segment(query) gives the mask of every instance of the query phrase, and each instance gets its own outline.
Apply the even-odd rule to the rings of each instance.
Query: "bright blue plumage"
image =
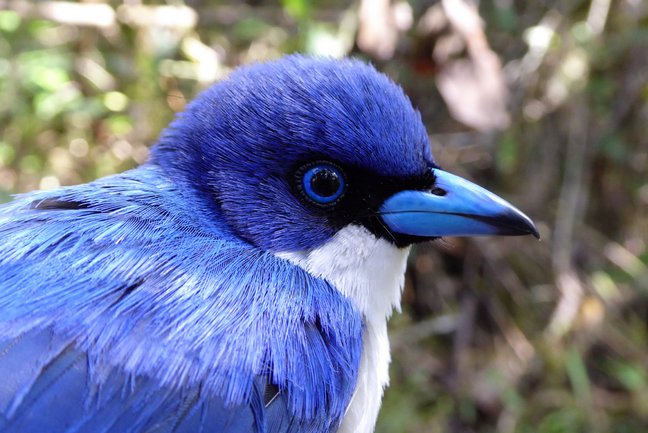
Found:
[[[92,424],[105,407],[92,399],[111,405],[122,399],[116,415],[133,409],[128,401],[144,406],[157,403],[179,411],[175,387],[195,395],[193,405],[203,406],[213,395],[232,405],[243,405],[257,398],[257,413],[246,414],[250,426],[253,416],[264,419],[263,391],[253,387],[256,380],[264,379],[286,391],[297,427],[312,426],[315,431],[328,431],[332,421],[341,417],[350,394],[360,351],[361,319],[357,311],[324,281],[315,279],[304,272],[225,233],[215,220],[209,227],[200,222],[200,213],[156,167],[148,166],[89,184],[24,196],[2,209],[0,216],[0,236],[9,248],[0,264],[2,286],[0,335],[7,348],[0,355],[0,369],[31,360],[33,367],[12,384],[3,384],[0,410],[7,417],[29,409],[23,394],[38,385],[60,394],[57,383],[44,384],[39,369],[46,365],[45,375],[56,376],[67,395],[74,389]],[[50,368],[68,370],[68,363],[82,359],[83,372],[49,373]],[[131,382],[143,382],[142,375],[153,378],[157,385],[130,390]],[[156,417],[131,431],[144,431],[162,420]],[[54,412],[70,416],[75,412],[58,406]],[[174,396],[167,402],[159,394],[165,389]],[[312,361],[314,368],[303,370],[302,361]],[[122,425],[105,431],[127,432]],[[49,431],[76,431],[51,426]],[[74,424],[62,417],[67,429]],[[197,417],[202,411],[188,407]],[[42,422],[53,423],[49,414]],[[211,430],[212,420],[202,428]],[[215,407],[217,415],[226,409]]]
[[[315,60],[305,57],[293,56],[278,62],[254,65],[234,72],[229,79],[207,90],[166,131],[152,153],[152,161],[172,173],[176,182],[186,183],[186,190],[206,189],[217,198],[222,218],[246,240],[268,251],[280,251],[310,248],[329,240],[338,228],[333,224],[326,224],[293,194],[286,182],[296,167],[306,161],[330,159],[333,154],[337,163],[395,177],[419,175],[434,165],[427,134],[418,114],[398,86],[366,64],[356,61]]]
[[[454,234],[475,231],[473,220],[493,227],[495,233],[520,234],[533,232],[532,224],[503,204],[490,205],[491,196],[479,196],[481,215],[444,216],[433,231],[424,228],[429,196],[434,193],[436,169],[419,116],[399,88],[369,66],[353,61],[340,61],[292,56],[276,62],[246,67],[204,93],[176,119],[153,150],[151,160],[139,168],[83,185],[21,195],[0,210],[0,378],[0,432],[98,433],[189,432],[275,433],[336,432],[357,389],[368,314],[352,295],[326,277],[283,258],[282,253],[307,254],[332,241],[344,227],[355,226],[394,250],[443,233],[447,218]],[[406,190],[417,190],[416,219],[407,220],[412,193],[394,201],[387,198]],[[451,185],[447,185],[443,200],[455,203]]]

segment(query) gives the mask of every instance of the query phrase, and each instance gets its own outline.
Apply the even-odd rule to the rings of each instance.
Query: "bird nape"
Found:
[[[538,235],[531,220],[503,199],[439,168],[432,157],[428,137],[419,114],[398,86],[361,61],[314,58],[295,55],[275,61],[243,67],[201,94],[163,133],[148,162],[138,168],[81,185],[24,194],[0,208],[0,426],[1,432],[96,433],[188,432],[269,433],[372,433],[388,376],[389,351],[386,322],[399,300],[410,244],[449,235]]]

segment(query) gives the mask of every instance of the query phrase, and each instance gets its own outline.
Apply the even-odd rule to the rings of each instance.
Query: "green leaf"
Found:
[[[612,359],[607,362],[608,366],[606,367],[610,370],[610,374],[620,382],[624,387],[630,391],[638,391],[646,386],[646,375],[645,368],[641,366],[631,362],[612,360]]]
[[[282,0],[282,4],[287,14],[298,20],[305,20],[309,18],[310,14],[310,4],[309,0]]]
[[[128,116],[124,115],[113,115],[108,120],[108,126],[111,132],[116,135],[124,135],[131,131],[133,127],[132,121]]]
[[[13,161],[15,157],[15,151],[13,147],[8,143],[0,141],[0,167],[5,166],[9,166]]]
[[[5,31],[3,32],[11,33],[17,30],[21,22],[21,18],[19,14],[13,11],[0,11],[0,31]]]
[[[582,357],[577,349],[569,349],[566,353],[565,361],[567,373],[575,395],[576,399],[585,403],[591,402],[591,396],[590,383],[586,367]]]

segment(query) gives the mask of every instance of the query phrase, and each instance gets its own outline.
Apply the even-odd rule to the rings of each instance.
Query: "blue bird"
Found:
[[[0,431],[4,433],[306,433],[372,433],[388,377],[389,351],[386,320],[398,306],[410,244],[450,235],[538,235],[531,220],[503,199],[439,168],[432,157],[427,134],[420,117],[400,88],[386,77],[361,61],[323,59],[294,55],[275,61],[243,67],[200,95],[170,124],[152,150],[150,160],[140,167],[86,184],[24,194],[0,208]]]

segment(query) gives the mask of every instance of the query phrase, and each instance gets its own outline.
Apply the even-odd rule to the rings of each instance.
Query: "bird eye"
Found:
[[[305,194],[308,198],[317,204],[322,205],[328,205],[333,203],[343,195],[345,187],[345,181],[343,176],[341,170],[329,164],[318,164],[307,169],[304,173],[302,179],[302,187]]]

